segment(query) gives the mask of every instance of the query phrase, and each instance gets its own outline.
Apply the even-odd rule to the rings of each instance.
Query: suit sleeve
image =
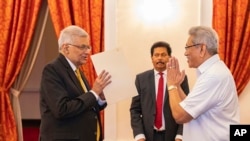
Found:
[[[189,91],[189,86],[187,76],[185,76],[183,83],[182,82],[181,87],[185,94],[188,95],[188,94],[190,90]]]
[[[135,136],[139,134],[144,134],[143,128],[142,117],[141,104],[140,99],[140,95],[139,91],[140,87],[138,77],[136,77],[135,84],[139,95],[135,96],[132,98],[132,102],[130,108],[131,125],[133,131],[133,135]]]

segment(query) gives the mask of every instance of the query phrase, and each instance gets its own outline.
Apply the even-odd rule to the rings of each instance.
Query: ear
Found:
[[[202,44],[200,48],[201,48],[200,52],[200,56],[203,57],[205,56],[207,51],[206,48],[206,44]]]
[[[62,47],[63,54],[64,52],[65,54],[69,53],[69,46],[66,44],[65,43]]]

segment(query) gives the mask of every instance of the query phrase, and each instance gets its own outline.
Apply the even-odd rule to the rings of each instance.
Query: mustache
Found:
[[[155,64],[167,64],[164,62],[160,61]]]

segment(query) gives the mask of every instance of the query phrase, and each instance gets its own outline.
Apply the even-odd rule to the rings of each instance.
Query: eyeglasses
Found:
[[[199,45],[203,45],[201,44],[193,44],[195,45],[186,46],[185,49],[187,49],[191,47],[193,47]]]
[[[85,50],[90,49],[91,49],[91,46],[87,45],[81,45],[81,46],[70,44],[66,44],[69,45],[79,48],[81,50],[87,51]]]

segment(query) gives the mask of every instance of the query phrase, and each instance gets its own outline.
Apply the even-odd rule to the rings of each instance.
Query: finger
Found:
[[[170,61],[168,62],[170,62],[169,69],[172,69],[174,61],[174,57],[171,57]]]
[[[172,58],[173,57],[169,58],[169,60],[167,64],[167,69],[171,69],[172,65]]]
[[[111,80],[110,79],[106,79],[104,82],[103,87],[104,88],[111,83]]]
[[[104,79],[110,74],[106,71],[104,69],[99,76],[99,79],[103,80]]]
[[[173,57],[172,62],[172,68],[175,69],[176,69],[176,64],[177,60],[176,57]]]
[[[102,77],[102,80],[105,80],[106,79],[110,76],[108,72],[105,72]]]
[[[166,68],[169,69],[170,67],[170,62],[167,62],[167,64]]]
[[[178,71],[179,69],[179,63],[177,58],[175,58],[175,66]]]
[[[107,77],[104,77],[106,78],[102,81],[106,82],[110,81],[111,77],[111,75],[107,75]]]
[[[101,78],[105,72],[105,70],[102,70],[100,74],[99,73],[98,77]]]
[[[175,61],[175,57],[171,57],[171,66],[169,67],[173,67]]]

